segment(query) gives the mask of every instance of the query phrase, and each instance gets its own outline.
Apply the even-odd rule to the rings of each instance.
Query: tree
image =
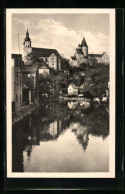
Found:
[[[105,66],[104,64],[98,64],[100,65],[96,64],[98,65],[91,66],[88,68],[87,69],[85,76],[85,92],[89,94],[91,98],[96,97],[97,97],[102,101],[103,96],[107,95],[106,94],[106,90],[108,90],[109,73],[109,66]]]

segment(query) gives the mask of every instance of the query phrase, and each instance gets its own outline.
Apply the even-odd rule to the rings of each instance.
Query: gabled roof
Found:
[[[22,57],[22,54],[11,54],[12,59],[13,58],[18,57]]]
[[[25,65],[23,69],[23,74],[25,74],[32,73],[30,74],[37,72],[39,66],[37,65]]]
[[[75,84],[71,84],[68,86],[72,86],[73,89],[78,89],[78,88]]]
[[[102,54],[88,54],[89,57],[102,57]]]
[[[60,56],[61,57],[57,50],[55,49],[41,48],[32,47],[32,54],[38,57],[49,57],[53,52],[56,56]]]
[[[49,69],[48,63],[47,65],[45,62],[42,62],[38,64],[40,69],[43,69],[41,68],[45,69]]]

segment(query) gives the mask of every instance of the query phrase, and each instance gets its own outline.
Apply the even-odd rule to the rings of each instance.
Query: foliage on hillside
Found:
[[[108,90],[109,74],[109,65],[100,64],[96,64],[92,66],[89,66],[86,71],[84,83],[85,85],[85,92],[89,94],[92,97],[96,97],[100,98],[101,101],[104,95],[105,97],[106,93],[106,90]]]

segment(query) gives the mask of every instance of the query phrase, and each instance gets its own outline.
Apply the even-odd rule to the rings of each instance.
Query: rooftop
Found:
[[[32,47],[32,54],[38,57],[44,56],[42,57],[49,57],[53,52],[56,56],[60,56],[61,57],[57,50],[55,49],[41,48]]]
[[[74,84],[73,84],[68,85],[73,87],[71,88],[78,89],[78,87]]]
[[[102,54],[88,54],[89,57],[102,57]]]
[[[23,69],[23,74],[34,73],[38,70],[39,65],[25,65]]]
[[[12,59],[13,58],[18,57],[22,57],[22,54],[11,54]]]

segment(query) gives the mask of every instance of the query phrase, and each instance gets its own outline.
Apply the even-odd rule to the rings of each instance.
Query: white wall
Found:
[[[49,67],[56,69],[57,69],[57,58],[55,54],[53,53],[52,53],[49,58]]]

